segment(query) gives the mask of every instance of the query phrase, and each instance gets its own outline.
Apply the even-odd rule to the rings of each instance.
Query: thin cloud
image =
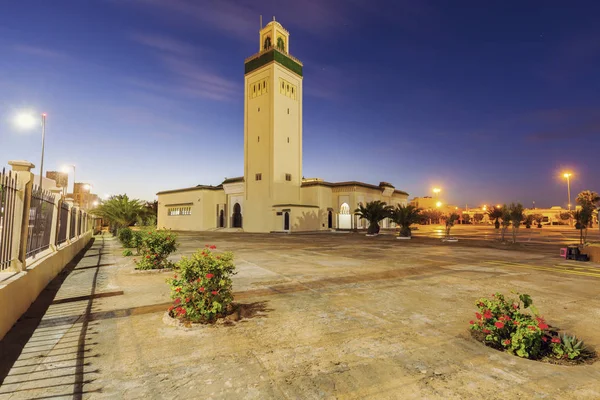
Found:
[[[33,55],[37,57],[40,57],[56,59],[66,59],[71,58],[67,54],[57,51],[42,47],[27,45],[16,45],[12,48],[17,51],[24,54]]]
[[[166,36],[153,34],[145,34],[137,32],[131,34],[130,38],[136,42],[159,51],[167,52],[184,56],[192,56],[197,55],[203,52],[202,48]]]

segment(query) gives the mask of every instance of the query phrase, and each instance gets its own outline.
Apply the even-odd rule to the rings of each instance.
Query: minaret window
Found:
[[[292,175],[290,174],[286,174],[285,177],[286,181],[291,181],[292,179]]]

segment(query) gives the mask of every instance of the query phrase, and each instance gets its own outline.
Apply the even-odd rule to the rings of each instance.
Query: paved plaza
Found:
[[[64,270],[0,344],[0,399],[83,398],[106,398],[307,399],[494,399],[521,398],[600,399],[600,363],[567,367],[525,360],[490,349],[473,340],[468,333],[468,321],[473,318],[476,299],[499,291],[507,294],[512,290],[530,294],[549,323],[577,335],[596,348],[600,348],[600,264],[569,262],[557,257],[560,240],[511,246],[479,244],[462,238],[459,243],[443,243],[422,231],[423,237],[401,242],[390,235],[368,238],[364,234],[340,233],[287,235],[206,233],[180,234],[181,246],[174,260],[208,244],[215,244],[218,251],[234,251],[239,274],[234,277],[235,300],[245,306],[235,322],[186,330],[164,324],[162,319],[169,302],[169,290],[165,280],[169,273],[140,273],[133,270],[133,259],[120,257],[122,249],[111,236],[97,236],[89,249]]]

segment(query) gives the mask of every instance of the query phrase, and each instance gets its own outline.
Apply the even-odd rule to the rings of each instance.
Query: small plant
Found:
[[[204,250],[199,250],[190,257],[183,257],[177,264],[178,273],[172,278],[167,280],[171,288],[171,297],[174,301],[168,311],[170,316],[185,321],[200,323],[208,323],[213,322],[218,318],[226,315],[231,309],[231,304],[233,300],[232,285],[232,276],[236,273],[231,252],[216,254],[212,251],[217,246],[208,246]]]
[[[454,213],[453,213],[446,217],[445,225],[446,229],[445,230],[445,234],[446,238],[448,238],[450,234],[451,229],[454,225],[456,221],[460,218],[458,214]]]
[[[141,236],[139,250],[140,260],[136,262],[136,269],[162,269],[172,266],[168,260],[168,256],[177,250],[178,246],[177,239],[177,235],[167,230],[158,230],[150,229],[145,231],[141,231]]]
[[[122,254],[124,257],[128,257],[133,255],[133,252],[129,249],[125,249],[122,253]]]
[[[132,232],[134,232],[128,227],[124,227],[126,228],[120,228],[117,233],[117,237],[121,244],[125,247],[129,247],[129,244],[133,234]]]
[[[500,350],[504,350],[523,358],[535,359],[550,358],[567,358],[571,360],[581,360],[595,356],[594,352],[586,348],[583,342],[575,337],[564,334],[559,336],[557,332],[551,328],[539,314],[530,296],[526,294],[517,294],[519,299],[508,299],[500,293],[495,293],[491,299],[481,298],[476,303],[478,310],[475,314],[476,320],[470,320],[471,330],[479,335],[485,344]],[[529,310],[531,314],[524,311]]]

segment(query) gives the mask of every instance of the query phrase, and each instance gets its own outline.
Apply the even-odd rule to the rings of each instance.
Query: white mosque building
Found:
[[[368,223],[352,213],[359,204],[380,200],[392,205],[407,203],[408,194],[385,182],[374,185],[354,181],[342,182],[327,182],[319,178],[302,179],[302,124],[303,64],[289,53],[289,32],[274,20],[260,30],[259,52],[245,60],[244,154],[244,176],[227,180],[216,186],[201,185],[185,188],[158,192],[158,227],[183,231],[201,231],[216,230],[258,232],[284,232],[366,228]],[[382,227],[390,227],[390,221],[384,220]]]

